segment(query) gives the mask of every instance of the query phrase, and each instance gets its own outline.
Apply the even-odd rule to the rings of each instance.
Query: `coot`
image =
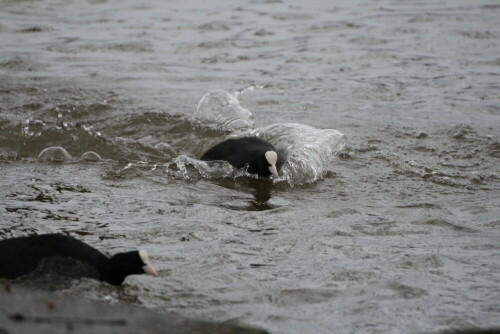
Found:
[[[14,238],[0,241],[0,277],[12,279],[31,273],[39,266],[43,258],[46,266],[47,259],[68,258],[87,264],[96,270],[99,279],[114,285],[120,285],[128,275],[141,274],[158,275],[155,269],[150,264],[146,251],[142,250],[115,254],[110,258],[92,247],[81,241],[69,236],[57,234],[40,235]],[[70,265],[67,270],[75,270]],[[67,276],[75,276],[74,271]],[[57,261],[60,266],[61,261]]]
[[[246,137],[235,139],[229,139],[214,146],[202,155],[201,160],[209,161],[218,160],[223,160],[227,161],[233,166],[237,168],[242,168],[248,165],[247,173],[256,174],[263,177],[272,175],[278,177],[277,165],[278,161],[278,155],[274,146],[265,140],[255,137]]]

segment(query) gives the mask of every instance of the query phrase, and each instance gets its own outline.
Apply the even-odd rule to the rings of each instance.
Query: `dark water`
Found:
[[[76,281],[60,293],[77,294],[111,303],[131,303],[162,311],[174,311],[186,316],[258,326],[276,333],[419,333],[453,328],[500,326],[500,200],[499,196],[500,120],[500,4],[496,1],[321,1],[313,2],[249,1],[230,2],[80,1],[0,1],[0,239],[34,233],[66,232],[110,253],[140,247],[148,250],[162,277],[132,277],[119,289],[90,280]],[[235,134],[227,128],[194,117],[199,99],[216,88],[231,92],[254,119],[248,131],[272,140],[290,159],[282,178],[276,181],[253,179],[222,164],[205,165],[196,160],[207,147]],[[74,158],[67,164],[37,162],[39,152],[49,146],[63,146]],[[78,161],[85,151],[95,151],[105,160],[95,163]]]

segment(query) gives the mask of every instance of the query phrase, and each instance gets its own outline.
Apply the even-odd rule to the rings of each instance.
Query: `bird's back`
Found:
[[[241,168],[252,161],[256,156],[261,155],[270,150],[275,150],[275,148],[269,143],[257,137],[243,137],[245,138],[229,139],[216,145],[203,154],[200,160],[223,160],[227,161],[232,165],[238,168]]]
[[[68,236],[56,234],[41,235],[16,238],[0,241],[0,277],[13,278],[30,273],[35,269],[43,258],[58,256],[72,258],[87,263],[95,268],[99,268],[105,264],[108,259],[105,255],[83,242]]]

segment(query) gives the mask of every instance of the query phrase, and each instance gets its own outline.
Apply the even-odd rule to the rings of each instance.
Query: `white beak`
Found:
[[[270,173],[275,177],[278,177],[279,175],[275,164],[274,164],[270,166],[269,169]]]
[[[157,271],[149,264],[142,267],[142,268],[146,274],[151,275],[157,277],[158,275]]]

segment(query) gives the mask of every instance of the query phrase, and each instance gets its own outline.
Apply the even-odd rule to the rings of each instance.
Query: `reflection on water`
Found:
[[[451,328],[498,326],[499,230],[499,103],[499,6],[490,1],[322,1],[184,2],[124,1],[55,2],[43,1],[2,1],[0,9],[0,238],[39,233],[61,232],[76,236],[109,254],[144,247],[158,267],[161,278],[130,277],[120,290],[93,281],[81,280],[59,288],[64,292],[112,303],[131,303],[162,311],[170,311],[205,319],[237,322],[265,328],[274,333],[435,332]],[[287,159],[278,180],[257,179],[222,162],[205,162],[198,159],[208,148],[225,139],[250,133],[271,141]],[[36,160],[42,149],[53,146],[63,147],[72,158],[68,163],[55,164]],[[89,162],[79,160],[85,152],[96,152],[103,161]],[[217,91],[215,103],[196,104]]]
[[[231,189],[238,189],[253,195],[253,199],[250,199],[248,205],[241,208],[236,208],[237,210],[260,211],[269,210],[275,208],[273,204],[269,202],[272,193],[276,190],[272,179],[260,178],[250,178],[245,176],[243,177],[239,177],[234,180],[218,180],[217,183],[223,187]]]

